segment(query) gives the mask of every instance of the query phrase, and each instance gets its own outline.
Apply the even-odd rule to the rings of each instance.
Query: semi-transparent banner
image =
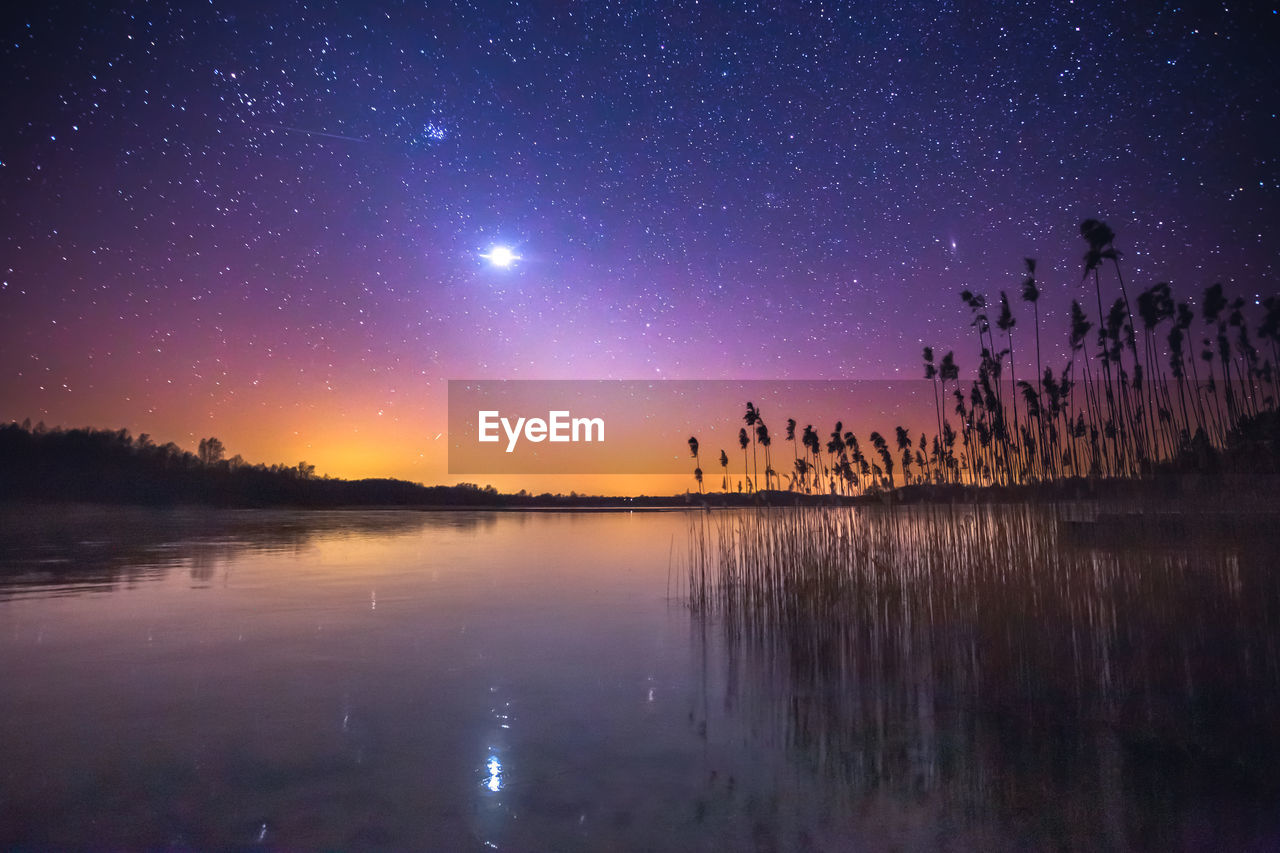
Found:
[[[761,465],[766,446],[772,459],[781,460],[804,454],[803,439],[808,427],[825,446],[836,426],[866,441],[876,431],[892,443],[898,426],[906,429],[915,442],[921,433],[936,434],[939,410],[947,404],[935,383],[923,380],[794,381],[790,380],[449,380],[448,387],[449,474],[688,474],[699,464],[708,477],[719,476],[725,460],[737,471],[753,452]],[[795,420],[794,440],[788,433],[788,419]],[[696,461],[688,440],[699,441]],[[768,443],[761,443],[761,423]],[[748,424],[748,403],[753,414]]]

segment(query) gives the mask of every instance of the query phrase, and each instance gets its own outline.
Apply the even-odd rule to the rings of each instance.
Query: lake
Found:
[[[691,536],[731,537],[771,519],[741,512],[327,512],[106,509],[4,510],[0,551],[0,847],[25,849],[806,850],[867,849],[1268,848],[1280,842],[1280,799],[1270,772],[1280,680],[1280,614],[1274,533],[1129,541],[1073,535],[1051,514],[1020,510],[1016,525],[962,513],[848,511],[854,523],[895,532],[878,546],[918,591],[856,616],[823,615],[821,627],[739,619],[723,608],[689,608]],[[968,570],[902,543],[948,538],[953,527],[993,537],[991,551],[958,557],[1038,579],[1023,585],[953,579]],[[1003,562],[1021,537],[1050,544],[1024,567]]]

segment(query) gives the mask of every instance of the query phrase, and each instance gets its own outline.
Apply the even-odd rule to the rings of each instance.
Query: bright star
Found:
[[[516,261],[521,260],[520,256],[515,254],[509,247],[498,245],[492,247],[488,253],[479,255],[484,258],[492,265],[501,268],[508,268]]]

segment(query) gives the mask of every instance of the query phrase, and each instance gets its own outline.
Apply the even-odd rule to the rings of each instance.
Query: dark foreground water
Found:
[[[1277,700],[1276,636],[1256,636],[1280,619],[1273,535],[1158,536],[1153,542],[1067,536],[1047,514],[1036,537],[1098,571],[1099,582],[1075,596],[1058,581],[1018,586],[1037,620],[1004,613],[997,572],[982,572],[980,597],[951,581],[896,611],[890,599],[838,632],[747,625],[723,613],[692,614],[682,598],[691,530],[706,520],[687,513],[174,512],[82,509],[3,514],[0,536],[0,849],[842,850],[849,849],[1271,849],[1280,843],[1280,815],[1267,714]],[[1153,573],[1159,606],[1132,617],[1101,605],[1112,582]],[[1036,686],[1045,702],[1079,706],[1047,715],[988,691],[1001,683]],[[975,608],[968,634],[950,624],[922,633],[900,621]],[[1038,663],[1075,672],[1035,674],[1040,648],[1076,648]],[[938,523],[974,526],[965,517],[919,527],[923,535],[946,538]],[[915,562],[939,559],[929,546],[903,564],[916,583]],[[1036,640],[1067,636],[1093,625],[1072,647]],[[1110,711],[1092,712],[1100,683]]]

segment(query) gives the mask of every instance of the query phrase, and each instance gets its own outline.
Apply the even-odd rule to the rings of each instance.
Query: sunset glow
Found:
[[[877,12],[808,8],[790,17],[707,4],[656,18],[601,4],[536,14],[496,4],[482,14],[404,8],[371,16],[354,6],[326,11],[271,5],[237,17],[215,5],[164,6],[145,15],[32,8],[5,48],[16,99],[0,138],[5,255],[0,302],[0,419],[143,431],[191,449],[209,434],[251,462],[311,462],[321,474],[447,482],[445,380],[461,377],[564,379],[919,379],[921,345],[969,352],[973,334],[958,291],[1017,289],[1023,257],[1039,258],[1045,364],[1064,364],[1069,301],[1093,297],[1082,277],[1079,221],[1097,215],[1114,226],[1135,290],[1164,280],[1189,297],[1216,280],[1249,299],[1273,290],[1279,260],[1280,178],[1270,147],[1276,128],[1274,63],[1258,63],[1273,16],[1249,11],[1134,10],[1102,24],[1073,7],[1033,2],[996,19],[964,20],[961,12],[893,7]],[[640,488],[637,481],[568,479],[501,482],[501,486],[557,489]]]

